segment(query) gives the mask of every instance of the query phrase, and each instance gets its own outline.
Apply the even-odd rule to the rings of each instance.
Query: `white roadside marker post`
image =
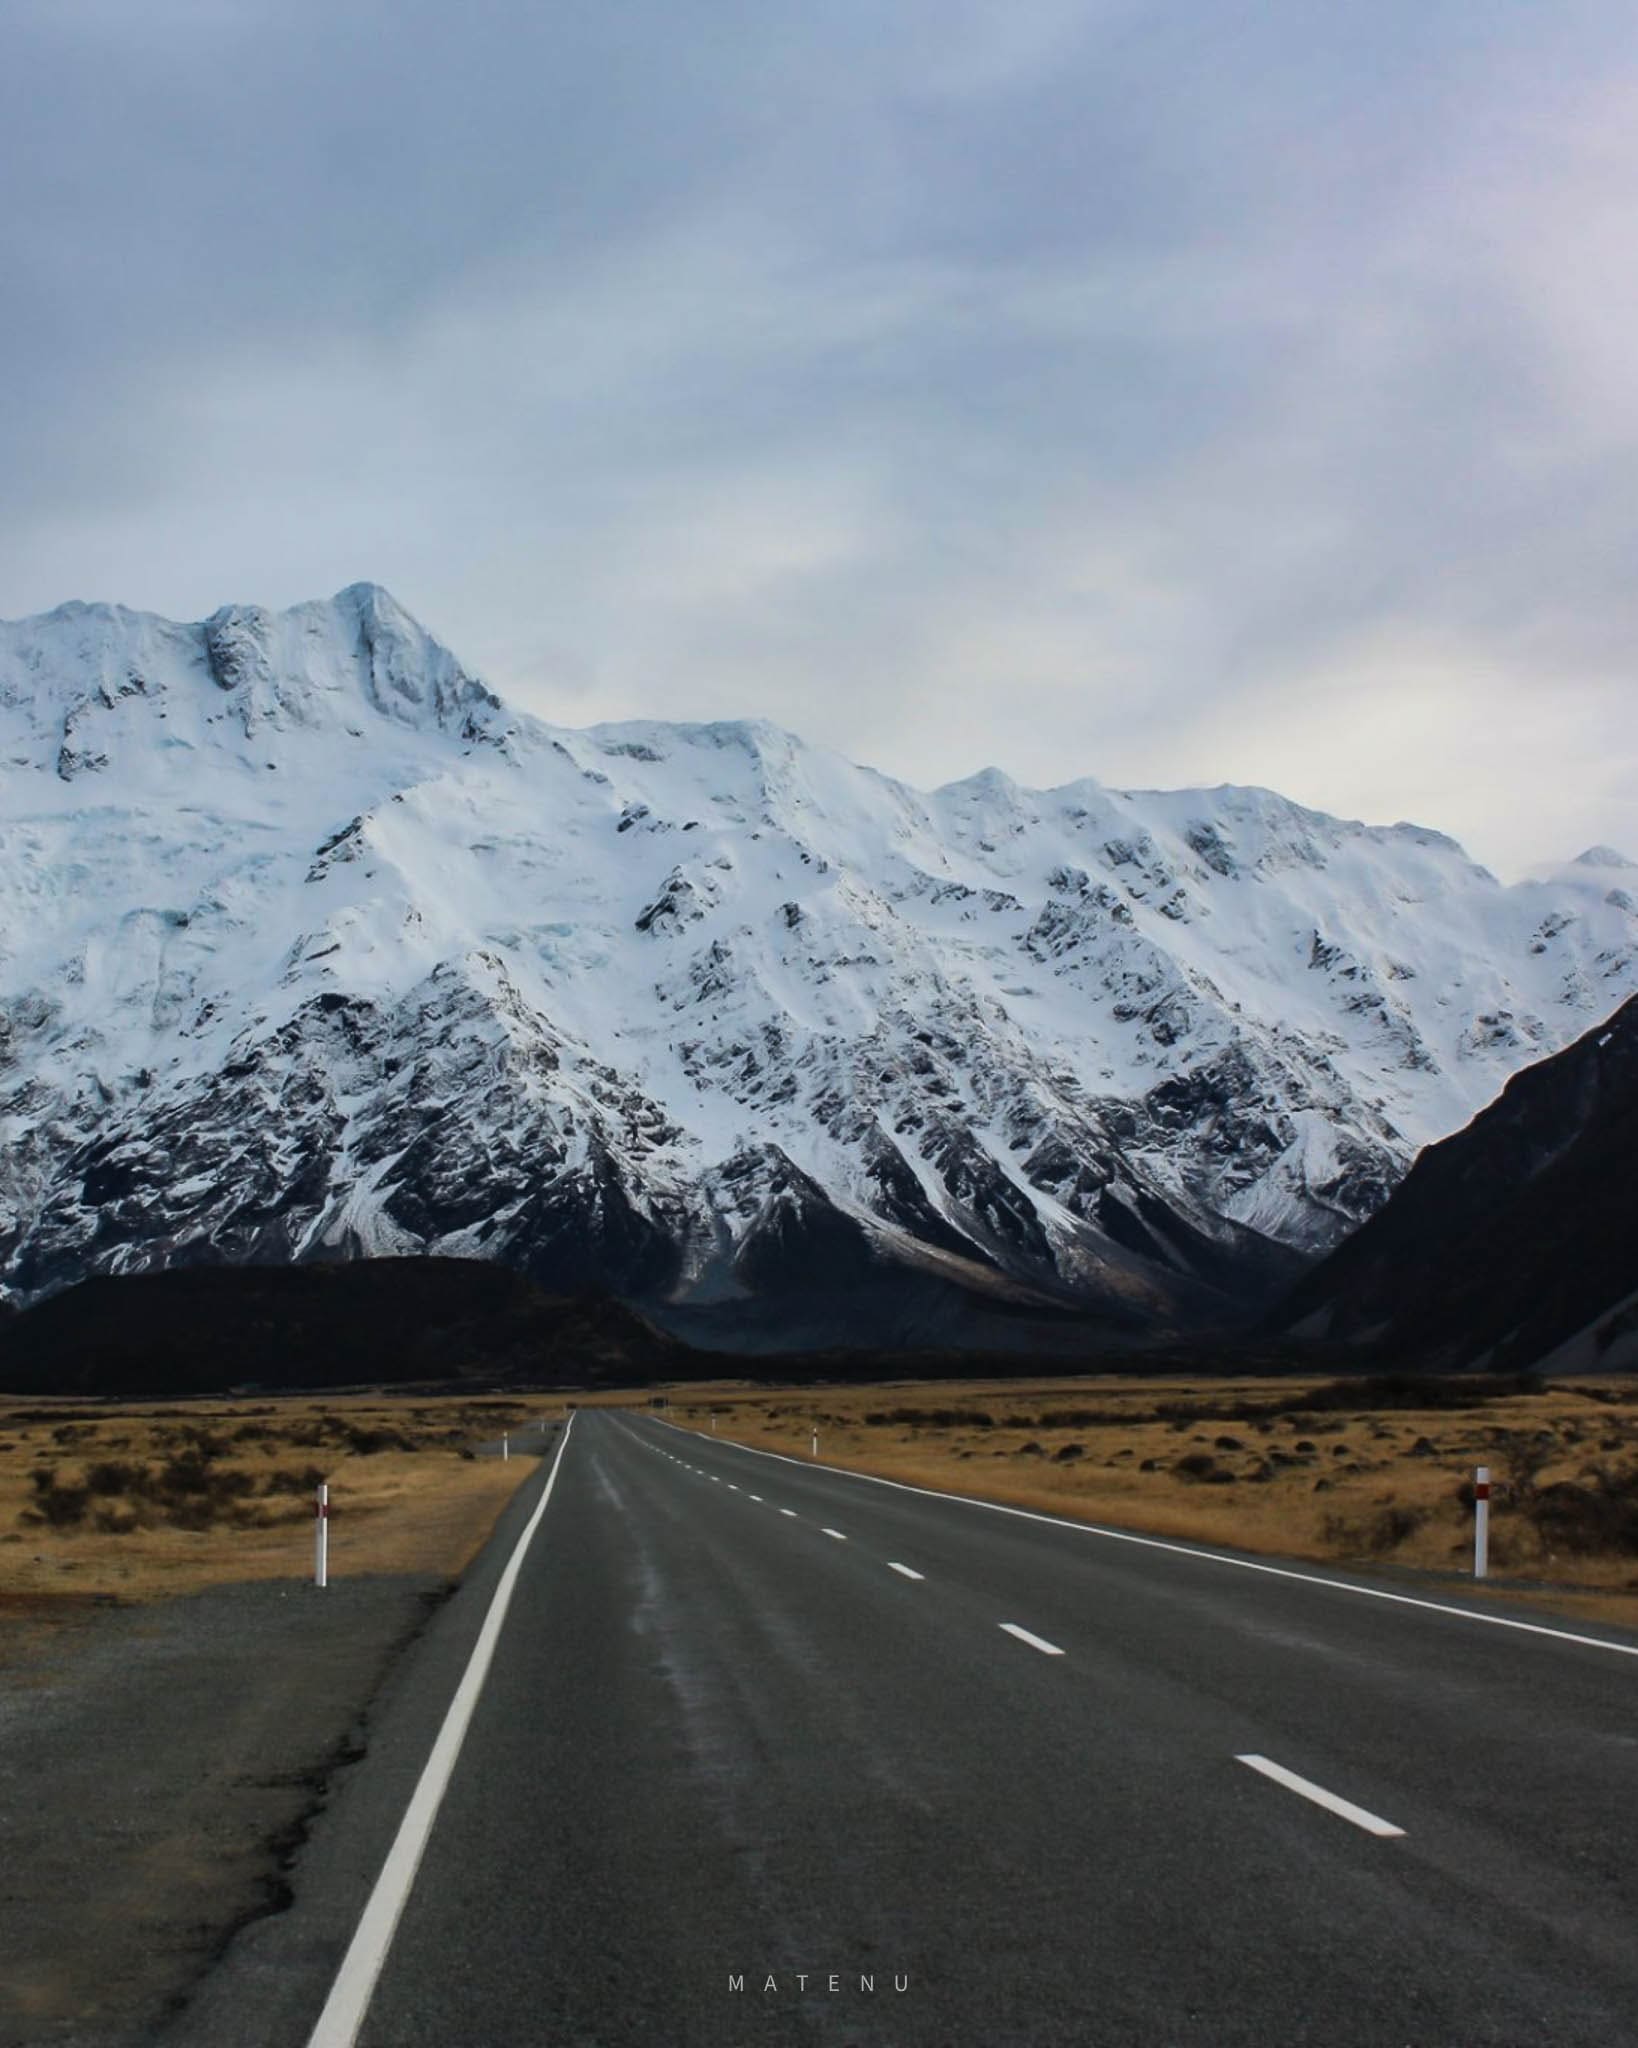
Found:
[[[1488,1528],[1490,1481],[1489,1467],[1481,1466],[1476,1468],[1475,1485],[1474,1576],[1476,1580],[1487,1577],[1488,1559]]]
[[[712,1434],[716,1433],[716,1415],[715,1411],[710,1411],[710,1420]]]
[[[321,1481],[316,1488],[315,1511],[316,1523],[315,1546],[315,1585],[319,1588],[326,1588],[328,1580],[328,1543],[329,1491],[327,1483]]]
[[[502,1448],[502,1455],[503,1461],[509,1461],[509,1434],[503,1433]]]
[[[818,1453],[818,1440],[817,1431],[815,1428],[812,1433],[812,1443],[811,1452],[812,1456],[816,1458]]]

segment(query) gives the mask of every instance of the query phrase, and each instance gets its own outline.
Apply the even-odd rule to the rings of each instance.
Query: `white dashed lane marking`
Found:
[[[1258,1754],[1242,1754],[1236,1759],[1274,1782],[1347,1820],[1364,1831],[1383,1838],[1403,1837],[1404,1830]]]
[[[924,1575],[902,1563],[889,1561],[888,1568],[908,1579],[915,1581],[923,1581]]]
[[[1061,1656],[1065,1654],[1063,1650],[1018,1625],[1009,1622],[998,1624],[1002,1630],[1044,1654],[1054,1656]]]

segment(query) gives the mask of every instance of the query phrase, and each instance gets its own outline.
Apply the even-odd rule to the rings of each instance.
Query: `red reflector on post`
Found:
[[[1491,1493],[1490,1481],[1476,1482],[1475,1489],[1475,1500],[1489,1500]]]

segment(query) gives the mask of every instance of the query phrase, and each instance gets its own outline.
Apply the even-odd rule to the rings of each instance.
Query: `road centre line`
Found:
[[[1237,1755],[1236,1760],[1301,1796],[1349,1821],[1369,1833],[1384,1838],[1403,1837],[1405,1830],[1332,1793],[1258,1754]]]
[[[1005,1622],[998,1625],[1001,1629],[1045,1655],[1060,1656],[1066,1654],[1062,1649],[1016,1624]]]
[[[844,1541],[848,1540],[844,1533],[832,1528],[827,1527],[822,1529],[822,1533],[836,1540],[840,1540]]]
[[[752,1501],[758,1504],[763,1504],[762,1497],[754,1494],[749,1494],[748,1498]]]
[[[1331,1590],[1637,1658],[1638,1644],[1619,1643],[1566,1630],[1346,1581],[1087,1522],[1082,1522],[860,1472],[829,1463],[821,1469],[837,1477],[865,1482],[1034,1522],[1083,1535],[1189,1557],[1196,1560],[1322,1587]],[[812,1461],[719,1437],[717,1441],[750,1454],[794,1464],[811,1473],[815,1468]],[[664,1423],[666,1427],[682,1430],[680,1424]]]
[[[516,1543],[496,1587],[470,1657],[309,2040],[307,2048],[353,2048],[401,1916],[493,1658],[524,1558],[553,1493],[575,1417],[566,1422],[543,1492]]]
[[[921,1582],[925,1575],[901,1563],[889,1561],[888,1568],[910,1580]]]
[[[780,1508],[781,1515],[793,1518],[797,1518],[797,1512],[788,1508]]]

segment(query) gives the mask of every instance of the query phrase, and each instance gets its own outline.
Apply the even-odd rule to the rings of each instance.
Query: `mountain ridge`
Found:
[[[776,1307],[799,1280],[850,1328],[844,1278],[873,1297],[905,1273],[961,1302],[1076,1310],[1163,1332],[1249,1312],[1380,1205],[1421,1146],[1465,1122],[1525,1061],[1568,1042],[1638,985],[1638,911],[1605,862],[1506,887],[1432,828],[1338,820],[1261,789],[1123,793],[1086,777],[1036,792],[991,769],[924,794],[759,720],[557,727],[508,707],[375,585],[279,613],[232,605],[191,627],[113,608],[72,607],[0,628],[0,1279],[26,1301],[93,1273],[180,1264],[429,1252],[500,1259],[561,1293],[594,1286],[667,1309]]]
[[[1445,1368],[1510,1371],[1552,1361],[1556,1369],[1612,1368],[1638,1359],[1638,1193],[1629,1170],[1638,1144],[1638,997],[1565,1049],[1521,1071],[1467,1127],[1425,1150],[1384,1206],[1324,1261],[1304,1275],[1271,1322],[1291,1336]]]

